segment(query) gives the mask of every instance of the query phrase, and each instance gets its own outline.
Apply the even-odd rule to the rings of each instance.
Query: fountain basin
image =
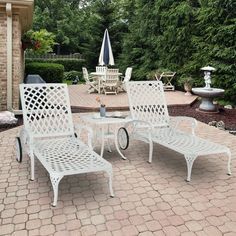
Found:
[[[198,109],[198,111],[200,111],[210,113],[215,112],[219,112],[217,107],[214,103],[213,105],[213,100],[214,98],[222,96],[224,94],[224,90],[223,89],[213,88],[192,88],[192,92],[200,97],[201,97],[201,103]]]

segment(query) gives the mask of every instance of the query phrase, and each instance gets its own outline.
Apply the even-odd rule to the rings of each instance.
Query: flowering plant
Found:
[[[51,33],[44,29],[39,30],[41,31],[36,31],[30,30],[25,33],[22,37],[22,46],[23,50],[32,50],[36,53],[40,54],[44,54],[49,52],[53,52],[52,47],[56,44],[54,40],[55,38],[54,34]]]
[[[101,105],[99,106],[105,107],[105,105],[102,101],[100,97],[96,97],[96,101]]]

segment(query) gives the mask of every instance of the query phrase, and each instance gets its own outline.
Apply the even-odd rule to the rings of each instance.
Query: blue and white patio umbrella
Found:
[[[99,59],[99,65],[114,65],[115,63],[114,64],[114,59],[111,46],[110,40],[107,28],[104,33],[104,35],[101,49]]]

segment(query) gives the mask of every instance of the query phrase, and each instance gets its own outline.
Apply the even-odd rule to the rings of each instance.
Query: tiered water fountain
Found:
[[[224,94],[224,90],[223,89],[215,88],[211,88],[211,72],[215,71],[216,70],[215,68],[210,66],[207,66],[200,69],[203,71],[204,71],[204,73],[205,87],[199,88],[192,88],[192,92],[197,95],[201,97],[201,103],[197,111],[209,113],[215,113],[219,112],[217,107],[214,103],[213,105],[213,100],[214,98],[222,96]]]

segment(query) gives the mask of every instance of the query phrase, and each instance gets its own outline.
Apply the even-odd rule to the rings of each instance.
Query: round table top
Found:
[[[115,124],[124,123],[128,122],[132,120],[129,116],[121,114],[120,116],[115,116],[114,113],[108,113],[107,112],[106,117],[100,117],[100,114],[98,113],[92,113],[94,114],[89,114],[83,115],[83,113],[80,117],[83,121],[94,124]]]

